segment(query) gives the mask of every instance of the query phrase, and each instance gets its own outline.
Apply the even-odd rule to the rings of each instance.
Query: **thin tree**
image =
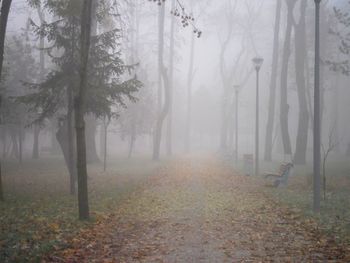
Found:
[[[336,136],[336,122],[335,122],[328,136],[328,143],[326,147],[324,144],[321,145],[323,153],[322,168],[323,174],[322,172],[323,178],[323,199],[326,200],[326,192],[327,188],[326,181],[327,183],[326,172],[326,167],[328,158],[330,153],[337,147],[338,143],[338,142],[335,136]]]
[[[79,217],[81,220],[85,220],[89,219],[88,187],[87,180],[86,148],[85,135],[85,125],[84,116],[86,109],[85,110],[87,87],[87,75],[90,45],[91,32],[92,0],[84,0],[82,8],[81,23],[81,47],[80,54],[81,58],[80,63],[80,81],[78,93],[75,97],[75,116],[76,134],[77,156],[77,165],[78,187],[78,195]]]
[[[276,94],[278,69],[279,53],[279,41],[281,18],[282,0],[277,0],[275,19],[274,37],[272,65],[272,69],[270,83],[269,105],[268,108],[268,118],[266,130],[265,146],[264,161],[272,161],[273,139],[273,134],[275,119]]]
[[[187,77],[187,109],[186,120],[185,141],[185,152],[189,154],[191,146],[190,144],[191,130],[191,125],[192,105],[192,87],[195,73],[194,68],[195,47],[195,37],[192,33],[190,48],[190,60],[188,72]]]
[[[170,55],[169,62],[169,110],[167,122],[167,143],[166,141],[167,149],[167,155],[170,156],[172,155],[172,141],[173,137],[172,133],[173,115],[173,97],[174,75],[174,57],[175,43],[174,45],[175,39],[175,16],[172,16],[170,26],[170,48],[169,57]],[[172,10],[176,9],[175,8],[176,0],[172,0]]]
[[[2,74],[4,55],[4,50],[5,40],[7,28],[8,17],[10,10],[12,2],[12,0],[3,0],[1,4],[0,23],[0,78],[1,80]],[[2,183],[2,171],[1,160],[0,163],[0,201],[3,201],[4,199]],[[2,96],[0,93],[0,110],[1,108]]]
[[[39,60],[40,66],[40,71],[39,75],[40,81],[44,81],[43,80],[45,76],[45,50],[44,52],[45,44],[45,37],[44,35],[40,35],[39,39],[39,43],[40,61]],[[34,134],[33,147],[32,158],[34,159],[38,159],[39,157],[39,141],[40,129],[40,125],[36,123],[35,125],[34,123]],[[40,3],[37,7],[37,11],[40,22],[40,23],[41,28],[44,24],[45,19],[44,16],[44,11]]]
[[[167,70],[165,67],[163,58],[164,56],[164,37],[165,7],[165,3],[160,5],[159,6],[159,19],[158,32],[159,36],[158,65],[159,84],[158,91],[158,101],[159,105],[158,117],[156,122],[156,126],[154,130],[153,155],[153,160],[159,160],[160,156],[160,150],[162,135],[163,123],[165,119],[169,112],[170,100],[169,79]],[[162,93],[163,95],[162,89],[162,85],[164,88],[164,103],[162,103]],[[163,86],[162,82],[163,80]]]
[[[281,79],[280,110],[280,115],[281,133],[283,146],[284,150],[284,154],[291,156],[292,152],[290,137],[289,132],[288,117],[289,113],[288,96],[288,77],[289,61],[291,50],[291,39],[292,35],[293,23],[294,19],[293,12],[296,2],[296,0],[286,0],[287,7],[288,11],[287,20],[286,32],[285,36],[283,53],[282,62],[281,75]]]
[[[321,0],[315,0],[315,56],[314,79],[314,119],[313,150],[313,210],[315,214],[320,212],[321,186],[321,129],[321,112],[320,79],[320,6]]]
[[[307,0],[302,0],[300,7],[300,16],[299,23],[295,24],[295,68],[296,76],[297,92],[299,104],[299,114],[298,129],[297,133],[295,153],[294,158],[295,164],[299,164],[302,165],[306,164],[306,154],[308,142],[309,120],[309,115],[307,98],[306,89],[306,80],[305,76],[306,68],[305,62],[306,62],[305,58],[307,55],[306,28],[306,18]]]
[[[103,171],[105,172],[107,168],[107,149],[108,133],[108,129],[111,119],[109,116],[108,117],[104,117],[103,122]]]

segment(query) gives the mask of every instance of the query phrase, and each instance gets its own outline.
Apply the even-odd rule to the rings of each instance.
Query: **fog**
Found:
[[[350,143],[349,100],[350,4],[344,0],[223,0],[219,1],[201,0],[2,0],[0,16],[0,157],[0,262],[281,262],[327,261],[346,262],[350,260],[349,200],[350,188]]]

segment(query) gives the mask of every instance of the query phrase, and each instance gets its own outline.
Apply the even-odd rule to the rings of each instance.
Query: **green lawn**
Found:
[[[89,166],[89,192],[90,206],[92,217],[91,221],[83,223],[77,220],[77,197],[69,195],[69,179],[63,160],[56,158],[48,158],[36,161],[32,160],[27,160],[21,165],[13,161],[5,161],[3,166],[5,195],[6,201],[0,204],[0,262],[17,262],[40,261],[40,256],[54,248],[64,247],[66,240],[74,237],[75,233],[101,219],[113,212],[120,202],[139,187],[145,179],[155,171],[159,165],[148,159],[139,157],[134,159],[127,159],[117,158],[109,163],[107,172],[103,172],[103,166],[99,164]]]

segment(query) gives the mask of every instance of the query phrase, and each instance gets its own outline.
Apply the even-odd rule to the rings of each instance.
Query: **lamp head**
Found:
[[[256,57],[252,60],[256,70],[260,70],[261,67],[264,61],[264,59],[260,57]]]

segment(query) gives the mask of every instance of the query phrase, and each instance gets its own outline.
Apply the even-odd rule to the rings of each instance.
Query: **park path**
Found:
[[[317,224],[309,219],[302,219],[298,213],[279,206],[263,194],[260,187],[253,179],[236,174],[215,157],[180,159],[172,161],[160,168],[156,174],[150,177],[143,187],[124,202],[114,213],[98,222],[94,228],[83,231],[79,236],[70,241],[70,247],[54,256],[49,257],[47,261],[66,262],[229,262],[326,262],[350,262],[350,249],[338,246],[331,238],[323,236],[317,229]]]

